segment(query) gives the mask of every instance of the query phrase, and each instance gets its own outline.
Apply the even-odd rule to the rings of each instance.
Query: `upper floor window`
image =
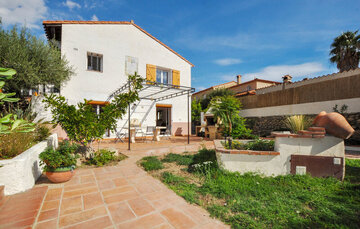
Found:
[[[160,69],[156,69],[156,82],[166,84],[171,84],[171,82],[170,71],[168,70]]]
[[[252,88],[249,84],[247,87],[248,92],[249,91],[253,89]]]
[[[99,54],[93,53],[88,52],[87,57],[87,61],[88,61],[87,65],[87,69],[90,70],[102,72],[103,68],[102,69],[103,59],[103,55]]]

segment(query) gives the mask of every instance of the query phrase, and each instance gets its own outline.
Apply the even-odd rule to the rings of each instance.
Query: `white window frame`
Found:
[[[172,70],[170,69],[156,67],[156,82],[164,84],[164,74],[162,73],[167,72],[168,74],[168,83],[166,83],[171,85],[172,83]],[[158,71],[161,71],[161,80],[160,80],[161,82],[158,81]]]
[[[87,52],[87,70],[90,71],[103,72],[103,56],[104,55],[95,53],[89,52]],[[92,66],[93,58],[94,57],[96,58],[98,63],[97,62],[97,66],[99,66],[99,69],[93,69],[93,64]],[[92,57],[90,58],[91,62],[90,67],[89,64],[89,57]]]

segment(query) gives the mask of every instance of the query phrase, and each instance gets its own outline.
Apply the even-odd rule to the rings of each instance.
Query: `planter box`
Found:
[[[25,191],[33,187],[37,179],[41,176],[42,172],[42,168],[39,163],[39,154],[45,150],[48,146],[57,147],[58,143],[57,134],[52,134],[48,139],[37,144],[32,147],[24,152],[15,157],[11,159],[4,160],[0,160],[0,186],[2,185],[6,186],[4,191],[5,195],[10,195]]]

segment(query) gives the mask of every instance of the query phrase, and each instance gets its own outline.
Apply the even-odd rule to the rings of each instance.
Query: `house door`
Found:
[[[167,128],[167,130],[169,130],[171,134],[171,105],[157,105],[156,108],[156,126],[159,126],[166,127],[166,129],[163,129],[161,131],[162,134],[164,134]]]

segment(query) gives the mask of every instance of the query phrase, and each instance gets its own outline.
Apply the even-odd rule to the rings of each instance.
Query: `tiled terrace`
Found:
[[[0,209],[0,228],[31,227],[38,228],[160,228],[228,228],[217,220],[210,218],[208,213],[203,209],[197,206],[188,204],[185,200],[178,196],[159,181],[149,175],[136,165],[136,161],[146,155],[158,155],[169,152],[193,151],[198,149],[201,143],[211,147],[213,142],[202,142],[195,137],[190,145],[186,144],[185,138],[175,138],[169,141],[142,143],[132,144],[133,150],[127,152],[127,143],[103,143],[99,146],[103,148],[111,147],[116,148],[130,157],[114,166],[86,169],[77,169],[74,177],[69,182],[62,184],[50,184],[46,178],[41,179],[35,187],[30,191],[9,197]]]

